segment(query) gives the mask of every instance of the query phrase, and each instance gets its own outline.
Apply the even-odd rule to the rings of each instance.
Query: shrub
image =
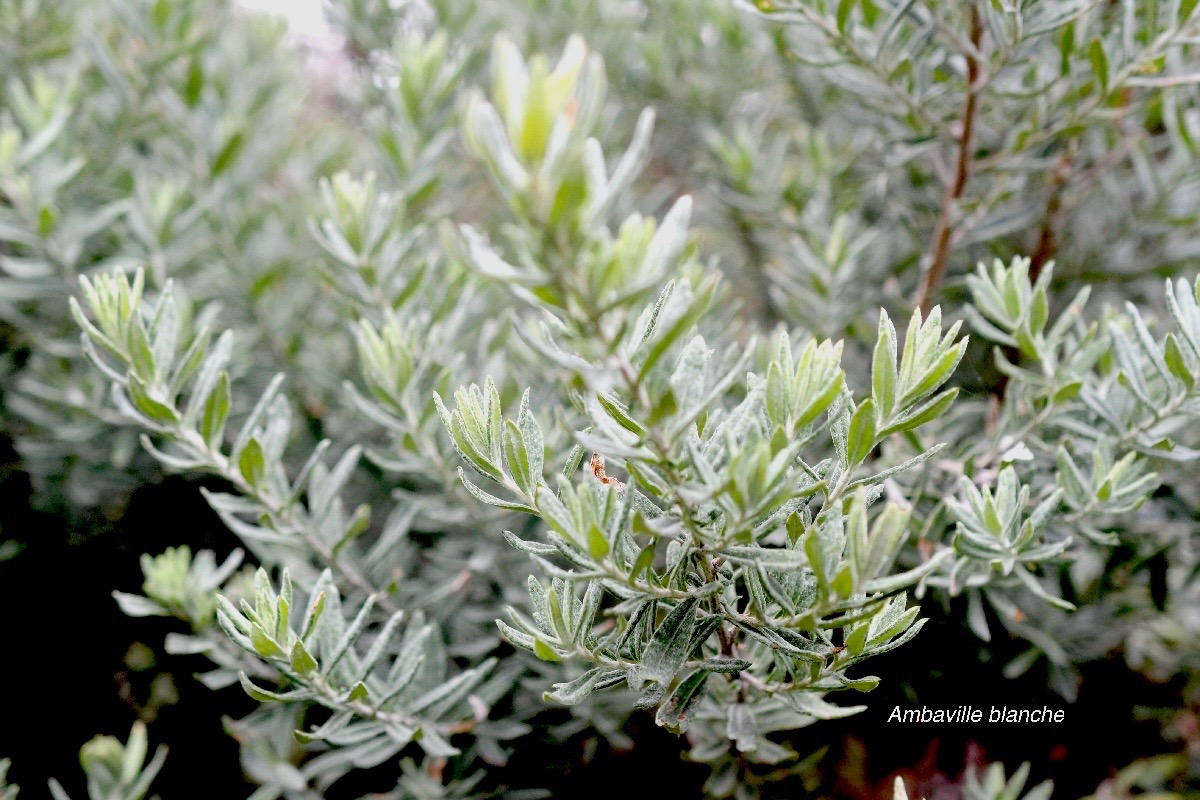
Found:
[[[883,653],[913,664],[927,618],[968,627],[1012,680],[1031,673],[1072,702],[1090,665],[1121,655],[1127,686],[1143,676],[1185,687],[1164,716],[1164,736],[1183,731],[1197,676],[1195,493],[1187,468],[1200,454],[1200,284],[1183,277],[1195,262],[1195,3],[969,2],[583,3],[569,15],[541,3],[334,4],[348,59],[319,87],[273,26],[218,3],[161,3],[12,5],[0,27],[8,74],[0,132],[0,313],[10,337],[5,423],[43,504],[94,528],[97,505],[119,519],[125,491],[164,470],[209,478],[198,490],[243,547],[224,558],[182,546],[142,557],[143,593],[114,593],[126,615],[175,617],[165,652],[212,662],[199,679],[213,691],[237,684],[261,706],[228,726],[257,797],[313,798],[382,789],[394,797],[534,796],[547,775],[497,769],[533,750],[629,748],[641,714],[683,739],[711,797],[769,797],[829,780],[829,762],[794,733],[869,709]],[[128,744],[97,738],[80,756],[91,797],[143,797],[163,758],[143,768],[147,734],[136,726]],[[1098,791],[1186,790],[1195,768],[1165,740]],[[962,774],[964,797],[1018,797],[1031,773],[997,766]]]

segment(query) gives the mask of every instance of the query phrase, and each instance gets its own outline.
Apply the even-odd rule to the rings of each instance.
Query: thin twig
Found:
[[[978,9],[972,5],[971,14],[971,40],[975,50],[965,53],[968,83],[958,141],[958,152],[955,173],[943,195],[940,214],[933,240],[933,245],[917,297],[917,304],[924,313],[928,312],[944,275],[948,261],[953,230],[952,219],[957,203],[964,191],[971,172],[971,151],[979,91],[980,62],[977,56],[983,34],[983,25]]]
[[[1057,230],[1061,222],[1064,189],[1071,174],[1074,159],[1072,151],[1068,150],[1062,154],[1048,181],[1048,195],[1039,233],[1037,246],[1031,257],[1029,276],[1031,281],[1036,281],[1045,265],[1055,258],[1059,246]]]
[[[1182,75],[1142,77],[1138,76],[1130,77],[1126,82],[1127,86],[1162,89],[1188,85],[1200,84],[1200,72]]]

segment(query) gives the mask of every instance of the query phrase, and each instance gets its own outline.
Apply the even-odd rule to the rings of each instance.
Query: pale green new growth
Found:
[[[134,722],[128,741],[123,744],[115,737],[103,735],[94,737],[80,749],[80,763],[86,776],[88,797],[92,800],[143,800],[149,791],[151,783],[164,765],[167,754],[167,746],[159,746],[149,763],[144,762],[149,748],[145,724]],[[58,781],[52,779],[49,783],[50,794],[54,800],[71,800]]]

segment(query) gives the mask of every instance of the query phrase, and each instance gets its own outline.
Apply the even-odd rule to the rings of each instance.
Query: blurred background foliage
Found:
[[[659,772],[685,795],[890,797],[898,774],[913,797],[1018,797],[1052,777],[1059,797],[1183,796],[1200,783],[1200,600],[1193,381],[1200,355],[1200,319],[1186,297],[1200,261],[1196,2],[1109,0],[758,0],[579,0],[333,0],[330,40],[296,43],[281,22],[218,0],[0,0],[0,426],[0,585],[12,609],[3,675],[22,686],[31,674],[72,698],[70,718],[36,742],[23,732],[51,721],[35,703],[0,734],[0,753],[14,757],[10,778],[33,788],[54,774],[72,796],[84,796],[73,753],[94,732],[121,733],[137,718],[173,747],[155,786],[181,797],[201,779],[222,794],[267,797],[460,797],[539,790],[595,797],[638,790],[630,776]],[[847,385],[870,387],[880,307],[899,320],[939,303],[947,320],[969,319],[975,332],[952,382],[964,395],[919,449],[952,443],[913,476],[882,486],[915,507],[901,566],[917,566],[933,546],[972,536],[971,493],[1014,465],[1038,502],[1058,487],[1068,507],[1050,526],[1076,544],[1029,582],[992,580],[970,560],[921,586],[926,627],[914,642],[871,663],[883,680],[862,715],[771,733],[799,755],[783,764],[704,756],[712,741],[675,739],[622,697],[594,695],[568,710],[541,703],[559,667],[505,650],[492,623],[506,604],[524,608],[527,559],[495,534],[532,532],[530,517],[479,504],[457,477],[461,463],[430,399],[494,375],[505,409],[516,409],[522,392],[564,398],[546,448],[562,469],[580,381],[548,360],[513,309],[538,270],[569,262],[581,233],[507,192],[489,145],[471,137],[473,86],[499,103],[504,73],[492,43],[502,32],[520,53],[557,55],[581,32],[608,81],[590,129],[611,164],[643,135],[642,108],[656,112],[643,168],[605,213],[666,221],[679,196],[690,195],[691,240],[673,272],[694,281],[719,270],[728,282],[709,327],[729,347],[786,325],[793,338],[843,339]],[[361,510],[366,534],[341,587],[394,585],[388,600],[437,626],[427,657],[456,671],[498,652],[507,658],[479,692],[502,711],[474,728],[469,758],[444,762],[411,745],[400,753],[403,774],[309,758],[291,738],[303,710],[251,703],[236,685],[239,669],[268,682],[273,673],[250,654],[221,646],[212,591],[254,599],[252,572],[215,573],[239,546],[256,565],[287,567],[306,590],[319,578],[312,550],[337,552]],[[112,381],[89,364],[68,306],[81,277],[142,268],[147,296],[179,296],[180,330],[228,329],[229,416],[244,420],[281,371],[289,376],[265,462],[293,477],[327,438],[347,469],[314,467],[311,486],[329,482],[328,512],[278,504],[216,460],[177,478],[138,443],[142,428],[112,403]],[[967,703],[1067,708],[1059,728],[898,729],[885,723],[890,708]],[[124,776],[123,752],[146,747],[136,727],[128,742],[90,743],[81,761],[90,797],[137,797],[143,760]],[[522,273],[498,277],[461,224],[483,232]],[[318,519],[338,535],[287,549],[274,540]],[[562,335],[587,357],[588,349],[584,326]],[[1189,279],[1164,295],[1163,279]],[[764,374],[771,354],[751,354]]]

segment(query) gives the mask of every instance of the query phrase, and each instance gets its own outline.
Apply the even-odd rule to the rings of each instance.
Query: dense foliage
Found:
[[[159,511],[163,542],[139,559],[145,583],[110,587],[126,616],[173,618],[164,658],[204,658],[199,680],[230,715],[245,691],[254,710],[226,721],[253,798],[544,796],[556,767],[643,746],[647,726],[679,736],[646,760],[694,794],[746,798],[845,793],[877,797],[934,791],[936,771],[888,759],[894,725],[866,755],[893,780],[868,781],[861,758],[816,748],[805,734],[889,711],[873,704],[876,663],[920,673],[925,648],[959,647],[960,666],[1047,688],[1070,710],[1100,664],[1131,697],[1151,682],[1167,687],[1151,748],[1129,746],[1083,790],[1114,798],[1149,790],[1171,798],[1200,788],[1199,496],[1189,470],[1200,457],[1200,214],[1195,0],[896,0],[494,2],[339,0],[329,8],[339,44],[305,52],[277,24],[216,0],[0,0],[0,327],[5,337],[2,423],[15,452],[5,481],[28,481],[31,507],[57,518],[78,540],[121,529],[132,492],[184,473],[241,546],[219,554],[172,535],[173,509]],[[142,799],[169,758],[138,720],[127,742],[97,736],[80,753],[87,789],[50,783],[54,797]],[[1029,751],[1010,764],[959,763],[952,791],[964,798],[1047,798],[1061,755]],[[0,561],[16,570],[36,532],[4,523]],[[988,704],[1000,689],[954,674],[961,703]]]

